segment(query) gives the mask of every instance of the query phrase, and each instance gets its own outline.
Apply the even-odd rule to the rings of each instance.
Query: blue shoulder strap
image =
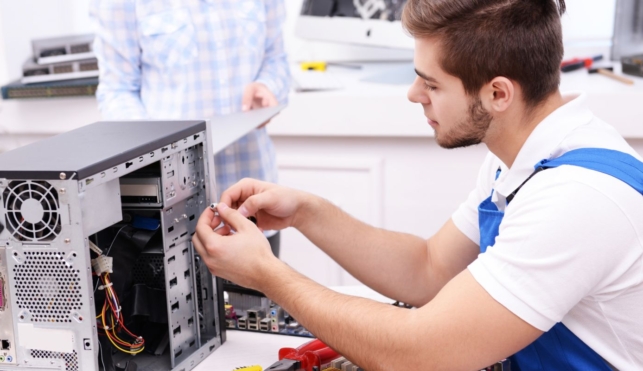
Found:
[[[643,195],[643,163],[631,155],[615,150],[596,148],[583,148],[567,152],[559,157],[551,160],[543,160],[534,166],[536,170],[542,169],[553,168],[563,165],[571,165],[578,166],[610,175],[626,183]]]
[[[541,171],[563,165],[570,165],[577,166],[600,172],[614,177],[624,182],[629,185],[642,195],[643,193],[643,163],[631,155],[619,151],[599,148],[582,148],[567,152],[557,158],[551,160],[543,159],[534,166],[535,170],[519,187],[506,197],[506,202],[510,203],[521,188],[534,176]]]
[[[519,371],[542,371],[555,369],[576,370],[612,370],[605,361],[562,323],[559,323],[531,344],[511,357],[512,367],[516,366]],[[570,151],[553,160],[543,160],[535,165],[535,171],[523,184],[539,171],[564,165],[578,166],[600,172],[614,177],[626,183],[643,195],[643,163],[628,154],[613,150],[594,148],[584,148]],[[512,199],[522,185],[511,195]]]

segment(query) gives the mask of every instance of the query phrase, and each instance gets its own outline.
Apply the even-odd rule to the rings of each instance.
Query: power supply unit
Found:
[[[130,121],[98,122],[0,155],[0,370],[60,370],[64,371],[163,370],[189,371],[226,341],[226,327],[222,280],[212,276],[193,248],[191,241],[199,215],[217,196],[213,155],[278,113],[284,107],[275,107],[203,120],[169,121]]]

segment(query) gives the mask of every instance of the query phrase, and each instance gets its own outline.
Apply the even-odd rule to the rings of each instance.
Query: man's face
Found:
[[[415,48],[414,63],[418,76],[408,92],[408,97],[410,101],[421,104],[429,124],[435,131],[436,142],[443,148],[455,148],[473,145],[482,142],[491,123],[492,117],[483,107],[480,98],[468,96],[460,79],[443,71],[439,64],[441,49],[437,41],[433,39],[415,38]]]

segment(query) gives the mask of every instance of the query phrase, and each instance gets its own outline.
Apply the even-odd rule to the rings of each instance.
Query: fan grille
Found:
[[[32,322],[67,323],[71,323],[73,311],[81,310],[82,304],[82,287],[80,281],[80,271],[65,263],[63,252],[41,251],[26,251],[24,264],[18,265],[13,268],[14,274],[14,289],[16,293],[16,304],[19,309],[25,309],[30,310]]]
[[[78,355],[76,351],[73,351],[73,353],[54,352],[42,350],[31,350],[30,353],[31,357],[38,359],[61,359],[65,361],[65,371],[79,371]]]
[[[61,231],[61,221],[59,209],[58,194],[55,188],[50,184],[44,181],[11,181],[3,193],[6,212],[6,223],[14,238],[21,241],[50,241],[55,239]]]

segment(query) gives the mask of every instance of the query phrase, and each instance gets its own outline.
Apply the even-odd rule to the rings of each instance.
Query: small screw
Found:
[[[174,221],[175,223],[179,223],[180,221],[180,219],[179,218],[175,218]]]
[[[182,216],[180,216],[184,219],[187,219],[188,218],[186,214],[182,214]]]
[[[68,238],[63,241],[67,244],[68,244],[72,241]]]
[[[59,176],[61,180],[67,179],[66,178],[66,174],[63,172],[61,172]]]
[[[65,194],[66,193],[66,189],[65,188],[61,188],[59,192],[61,194]]]

